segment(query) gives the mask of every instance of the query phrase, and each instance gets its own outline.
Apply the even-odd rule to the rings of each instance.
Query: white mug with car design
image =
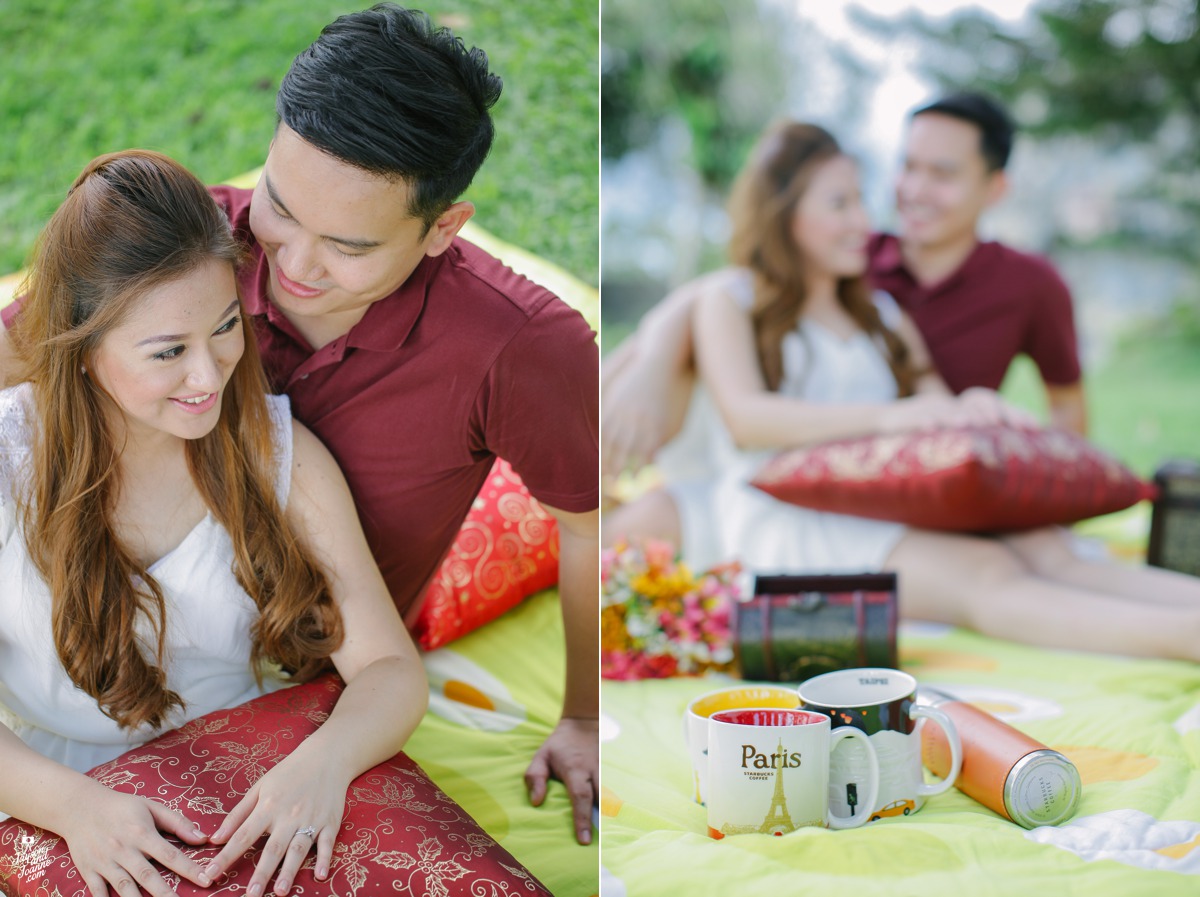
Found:
[[[868,802],[862,791],[869,767],[863,754],[850,744],[837,751],[831,762],[830,802],[835,814],[846,817],[861,804],[870,804],[870,821],[893,816],[905,816],[920,809],[927,798],[950,789],[961,769],[962,750],[959,736],[950,718],[938,709],[916,704],[917,682],[910,674],[887,668],[853,668],[819,675],[803,682],[797,689],[801,708],[828,716],[834,725],[852,726],[868,735],[878,759],[879,773],[878,797]],[[941,781],[926,783],[921,756],[921,729],[930,722],[942,728],[951,753],[949,768]]]

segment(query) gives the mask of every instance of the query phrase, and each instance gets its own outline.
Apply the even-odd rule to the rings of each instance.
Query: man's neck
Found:
[[[280,310],[293,326],[308,343],[314,352],[318,351],[348,333],[364,316],[367,309],[363,308],[347,313],[307,316],[289,314],[287,311]]]
[[[979,240],[975,233],[971,232],[958,239],[936,245],[919,245],[900,239],[901,256],[906,267],[920,285],[929,286],[939,283],[959,269],[979,244]]]

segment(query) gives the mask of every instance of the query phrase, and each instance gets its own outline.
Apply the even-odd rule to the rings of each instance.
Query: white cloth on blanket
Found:
[[[878,571],[906,529],[900,524],[811,510],[780,502],[748,484],[751,478],[774,451],[749,451],[738,449],[702,384],[695,389],[687,420],[679,436],[661,451],[655,461],[679,510],[682,530],[682,555],[694,569],[703,570],[717,563],[736,559],[755,573],[806,573]],[[896,383],[880,347],[863,331],[844,339],[821,324],[802,319],[795,330],[785,336],[782,346],[784,375],[778,394],[823,404],[866,404],[890,402],[897,397]],[[900,311],[888,294],[877,294],[875,298],[885,323],[895,326]],[[750,299],[749,281],[743,281],[739,300],[748,308]]]
[[[48,587],[27,553],[15,500],[16,491],[28,482],[31,439],[32,392],[28,384],[0,391],[0,699],[20,720],[13,730],[38,753],[83,772],[151,739],[161,731],[144,727],[125,731],[101,711],[96,701],[74,684],[56,655],[51,628],[51,598]],[[234,706],[286,683],[268,678],[260,690],[250,665],[250,629],[258,614],[251,598],[240,586],[232,570],[233,546],[227,531],[209,514],[171,551],[148,569],[162,588],[167,604],[166,672],[168,686],[180,695],[186,706],[173,714],[164,729],[173,728],[215,709]],[[287,397],[267,396],[278,463],[276,486],[281,506],[287,502],[292,464],[292,425]]]

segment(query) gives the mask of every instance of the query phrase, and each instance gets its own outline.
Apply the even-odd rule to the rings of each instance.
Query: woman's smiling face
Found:
[[[154,288],[138,300],[127,317],[103,336],[89,363],[87,374],[112,399],[120,413],[116,429],[133,441],[169,437],[197,439],[211,431],[218,421],[223,391],[244,350],[244,336],[233,268],[227,261],[211,260],[176,280]]]
[[[836,278],[859,276],[867,269],[867,244],[870,232],[870,223],[862,202],[857,165],[851,158],[838,154],[822,164],[815,172],[796,206],[792,228],[793,236],[810,272]]]

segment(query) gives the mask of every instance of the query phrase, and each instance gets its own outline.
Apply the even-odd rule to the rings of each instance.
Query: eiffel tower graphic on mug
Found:
[[[756,832],[766,834],[781,835],[796,830],[787,808],[783,777],[785,751],[781,739],[775,755],[780,761],[777,766],[772,801],[760,826],[726,823],[722,825],[721,831],[724,835]]]

